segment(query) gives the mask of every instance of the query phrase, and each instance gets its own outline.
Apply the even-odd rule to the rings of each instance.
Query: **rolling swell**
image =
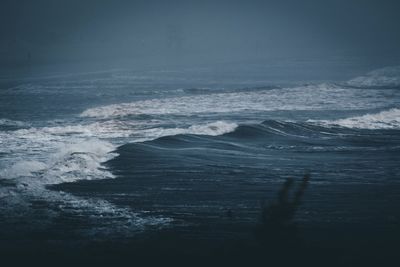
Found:
[[[184,172],[190,170],[194,166],[200,168],[199,172],[209,172],[202,169],[210,166],[236,169],[239,166],[258,166],[262,169],[269,167],[279,166],[292,172],[306,169],[315,168],[314,163],[323,165],[330,164],[343,164],[342,160],[349,159],[359,160],[360,153],[376,153],[375,155],[369,154],[361,160],[363,165],[371,161],[381,153],[383,157],[389,157],[391,162],[396,157],[400,148],[399,132],[395,130],[365,130],[334,127],[325,127],[305,122],[291,122],[272,120],[268,120],[258,124],[248,124],[240,125],[230,132],[215,136],[207,135],[198,135],[190,133],[165,136],[153,140],[136,143],[129,143],[121,146],[115,151],[120,155],[105,164],[118,174],[131,173],[143,168],[147,169],[146,172],[165,171],[170,168]],[[338,157],[343,157],[338,163]],[[146,166],[152,166],[149,170]],[[354,169],[350,165],[349,169]]]
[[[273,120],[267,120],[258,124],[242,124],[231,131],[217,135],[205,135],[201,131],[199,135],[194,132],[165,136],[149,141],[143,142],[143,144],[156,147],[163,147],[176,148],[200,145],[205,145],[208,143],[213,143],[212,146],[216,146],[216,143],[233,144],[239,145],[243,144],[259,143],[261,142],[266,143],[278,140],[282,142],[288,142],[292,141],[299,142],[307,140],[313,141],[340,138],[346,135],[358,135],[360,131],[348,129],[331,128],[305,122],[293,122]],[[127,146],[133,145],[129,143]]]
[[[77,196],[103,199],[117,207],[125,207],[134,211],[142,211],[156,219],[159,214],[164,218],[171,218],[175,226],[192,223],[214,228],[199,235],[224,234],[228,224],[222,215],[228,210],[233,210],[235,226],[240,227],[241,223],[254,223],[259,211],[259,201],[275,194],[284,180],[291,177],[301,177],[307,171],[311,171],[312,177],[307,203],[303,206],[307,212],[299,214],[301,220],[320,225],[343,222],[350,217],[352,222],[381,223],[378,219],[384,205],[379,204],[382,199],[389,199],[384,187],[376,197],[370,197],[379,185],[389,184],[393,188],[399,188],[400,135],[397,122],[398,114],[398,90],[359,90],[355,84],[345,86],[328,84],[321,84],[277,89],[209,92],[205,89],[165,98],[141,99],[132,102],[118,103],[90,108],[82,112],[79,119],[90,122],[88,132],[101,138],[118,137],[117,156],[104,163],[106,168],[116,179],[79,180],[72,183],[56,184],[53,189],[69,192]],[[259,123],[264,118],[272,118]],[[394,191],[388,192],[397,197]],[[365,202],[358,202],[361,197]]]
[[[354,221],[373,223],[379,210],[375,213],[369,208],[379,206],[374,197],[367,205],[363,203],[347,206],[346,200],[356,204],[357,200],[352,194],[353,190],[362,190],[366,194],[385,181],[398,185],[400,180],[399,154],[400,140],[398,130],[364,130],[339,127],[325,127],[311,123],[268,120],[258,124],[242,124],[232,131],[221,135],[198,135],[189,133],[166,136],[143,142],[124,144],[115,151],[118,155],[105,164],[117,179],[92,180],[58,185],[54,188],[84,196],[89,191],[91,196],[104,199],[118,206],[126,206],[136,210],[146,210],[151,215],[163,215],[174,219],[177,227],[180,223],[209,225],[221,229],[219,233],[225,233],[226,221],[220,217],[226,210],[234,209],[236,226],[254,221],[258,213],[259,201],[267,195],[274,195],[282,181],[289,177],[300,176],[307,170],[311,171],[313,178],[308,196],[311,200],[304,205],[306,209],[315,216],[299,213],[300,219],[316,224],[336,222],[342,223],[339,218],[351,217]],[[216,231],[206,231],[210,234]]]
[[[314,151],[316,147],[319,152],[322,150],[329,151],[359,150],[368,148],[377,150],[382,149],[397,149],[399,144],[400,138],[397,137],[400,131],[386,128],[375,130],[343,127],[324,125],[308,122],[297,122],[273,120],[267,120],[258,124],[242,124],[233,129],[225,133],[223,132],[219,135],[208,135],[201,131],[197,135],[195,131],[189,131],[173,135],[169,135],[143,142],[126,144],[119,147],[117,152],[135,147],[147,148],[147,150],[164,149],[176,150],[187,149],[231,150],[244,151],[254,150],[258,152],[263,149],[287,149],[301,151]]]
[[[252,125],[244,125],[240,126],[237,130],[226,135],[238,138],[242,138],[244,139],[257,137],[262,138],[270,136],[271,137],[284,137],[288,139],[293,138],[309,138],[328,137],[332,135],[336,135],[339,133],[333,129],[329,129],[320,126],[302,122],[296,122],[273,120],[266,120],[260,124]]]

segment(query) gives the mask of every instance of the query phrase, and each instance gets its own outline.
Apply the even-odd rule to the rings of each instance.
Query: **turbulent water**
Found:
[[[400,219],[393,210],[399,207],[400,155],[400,70],[397,66],[371,72],[347,81],[319,83],[267,83],[261,80],[243,80],[233,78],[222,85],[208,74],[203,78],[193,77],[191,72],[152,71],[142,72],[115,70],[77,75],[62,75],[30,79],[2,79],[0,95],[0,233],[1,238],[34,237],[39,235],[74,238],[97,238],[128,237],[147,229],[193,224],[206,219],[217,221],[228,210],[234,210],[240,222],[252,221],[256,218],[260,199],[273,198],[281,183],[288,177],[301,177],[306,171],[312,174],[309,197],[298,216],[298,220],[311,223],[382,222],[379,212],[385,214],[385,221],[396,222]]]

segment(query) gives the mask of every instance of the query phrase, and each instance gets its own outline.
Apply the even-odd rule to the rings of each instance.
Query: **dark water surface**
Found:
[[[332,266],[377,263],[394,258],[393,246],[399,241],[400,205],[400,72],[397,66],[374,71],[354,79],[319,82],[268,80],[259,68],[234,70],[218,75],[208,69],[138,72],[122,70],[27,80],[2,79],[0,95],[0,243],[5,254],[15,256],[21,251],[40,255],[54,249],[54,256],[84,248],[97,255],[146,258],[150,254],[176,256],[211,255],[221,261],[238,258],[263,260],[261,255],[265,249],[276,255],[295,252],[303,259],[315,259],[315,265],[322,257],[333,257]],[[311,175],[302,188],[302,176]],[[268,219],[262,220],[263,210]]]

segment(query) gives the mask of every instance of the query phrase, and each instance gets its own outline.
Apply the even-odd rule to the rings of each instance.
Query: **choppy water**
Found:
[[[3,79],[0,95],[0,233],[3,238],[34,236],[43,232],[58,237],[104,238],[117,237],[128,237],[144,230],[198,222],[202,218],[216,221],[227,210],[235,210],[240,221],[254,221],[260,199],[273,197],[280,184],[288,177],[301,177],[304,172],[311,172],[312,177],[309,196],[298,216],[298,220],[311,223],[369,223],[382,222],[380,214],[385,213],[385,222],[392,223],[400,219],[394,211],[399,206],[400,152],[400,68],[392,67],[375,71],[348,81],[317,83],[270,83],[255,78],[244,80],[236,77],[222,83],[208,75],[191,76],[191,72],[176,72],[156,71],[140,72],[116,70],[78,75],[48,77],[27,80]]]

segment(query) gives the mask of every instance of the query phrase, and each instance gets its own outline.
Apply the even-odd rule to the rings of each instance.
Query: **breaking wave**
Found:
[[[222,135],[233,131],[239,126],[235,123],[226,122],[222,121],[216,121],[218,122],[207,123],[209,124],[194,125],[187,128],[154,128],[142,131],[145,137],[138,141],[144,141],[156,139],[162,137],[169,136],[173,136],[183,134],[205,135],[214,136]]]
[[[144,100],[127,103],[122,103],[103,106],[87,109],[80,114],[81,117],[85,117],[106,119],[121,118],[134,115],[182,115],[186,116],[195,114],[257,112],[262,111],[303,110],[344,110],[374,108],[378,108],[388,104],[388,100],[386,96],[380,95],[378,91],[371,90],[360,93],[359,89],[345,88],[330,84],[320,84],[318,85],[310,85],[291,88],[257,90],[253,91],[216,93],[157,99]],[[376,101],[369,101],[373,97]]]
[[[116,220],[115,224],[122,224],[112,228],[114,232],[108,234],[116,234],[115,231],[123,231],[134,232],[141,229],[146,225],[154,226],[168,224],[171,219],[167,218],[143,216],[128,209],[117,207],[103,200],[89,200],[60,192],[46,190],[48,186],[81,180],[110,179],[115,177],[103,164],[118,155],[115,151],[119,144],[118,138],[122,138],[122,143],[131,141],[136,142],[155,139],[161,136],[183,134],[221,135],[234,130],[238,126],[234,123],[219,121],[182,127],[149,127],[145,127],[138,121],[125,121],[110,120],[106,121],[83,124],[49,127],[35,127],[10,131],[0,132],[2,146],[0,152],[8,157],[2,158],[0,172],[0,182],[11,186],[0,187],[0,202],[4,208],[0,208],[0,214],[12,214],[16,212],[34,217],[36,213],[32,209],[30,202],[44,200],[47,206],[59,205],[55,203],[63,203],[62,213],[72,209],[76,212],[91,213],[91,219],[99,221],[95,225],[102,225],[106,219],[105,214],[111,220]],[[108,227],[104,226],[103,230],[94,228],[84,233],[92,233],[96,236],[103,234]],[[52,218],[38,218],[40,226],[50,222]]]
[[[3,221],[4,224],[17,225],[19,235],[23,238],[32,228],[38,230],[58,222],[54,219],[61,216],[68,216],[82,221],[77,224],[82,228],[71,229],[75,233],[92,238],[127,236],[133,235],[142,230],[147,226],[161,227],[169,223],[172,219],[165,217],[145,216],[139,211],[134,211],[128,208],[118,207],[105,200],[81,197],[57,191],[48,190],[46,186],[69,182],[74,182],[80,180],[111,179],[115,176],[101,164],[116,156],[115,145],[107,141],[94,138],[82,138],[59,136],[55,134],[51,135],[48,130],[43,132],[38,129],[16,131],[9,135],[9,141],[16,146],[10,148],[16,158],[5,159],[2,163],[9,163],[9,167],[2,168],[0,172],[0,182],[7,185],[0,187],[0,216],[5,214],[9,217]],[[22,153],[28,153],[32,159],[28,160],[24,159]],[[7,236],[7,230],[0,229],[1,236]],[[62,129],[58,128],[56,132],[61,135]],[[29,217],[29,222],[25,219]]]
[[[193,134],[214,136],[224,134],[235,130],[238,124],[222,121],[218,121],[186,127],[177,127],[165,128],[161,127],[141,128],[135,127],[128,122],[109,121],[102,123],[98,122],[86,125],[77,125],[22,129],[8,133],[2,133],[3,153],[8,153],[12,151],[14,155],[30,153],[32,160],[27,161],[16,158],[11,166],[0,171],[0,178],[7,179],[20,179],[31,176],[40,176],[40,179],[30,179],[28,183],[53,184],[63,182],[73,182],[80,179],[95,179],[114,178],[111,173],[102,167],[101,163],[107,161],[116,156],[113,152],[118,145],[106,140],[110,138],[122,138],[134,136],[132,141],[136,142],[155,139],[160,137],[181,134]]]
[[[400,87],[400,66],[395,66],[393,67],[388,67],[372,71],[362,76],[354,78],[347,82],[349,85],[359,87]]]
[[[315,123],[326,126],[335,126],[351,128],[362,129],[400,129],[400,109],[395,108],[388,110],[373,114],[367,114],[365,115],[335,120],[319,120],[317,121],[313,120],[309,120],[309,122]]]

